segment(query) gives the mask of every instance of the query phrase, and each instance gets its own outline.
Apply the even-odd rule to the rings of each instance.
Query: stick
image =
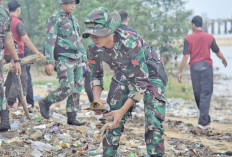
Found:
[[[45,56],[44,58],[43,54],[36,54],[32,55],[25,57],[21,59],[21,65],[28,64],[30,64],[37,61],[45,61]],[[14,67],[12,63],[11,62],[3,65],[3,69],[4,73],[6,71],[13,71],[14,69]]]
[[[20,100],[23,106],[23,108],[28,119],[31,120],[32,120],[30,115],[29,114],[28,108],[27,107],[27,103],[23,93],[23,90],[21,82],[20,75],[18,74],[16,74],[17,79],[19,87],[18,86],[19,90],[19,94]]]

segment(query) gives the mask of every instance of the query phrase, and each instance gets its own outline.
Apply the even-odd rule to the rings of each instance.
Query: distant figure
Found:
[[[3,70],[3,58],[4,48],[6,48],[9,52],[15,64],[14,64],[16,71],[13,73],[21,74],[21,70],[20,61],[18,57],[11,34],[10,30],[11,22],[11,17],[8,11],[1,5],[2,1],[3,0],[0,0],[0,117],[1,121],[0,126],[0,132],[8,131],[9,128],[10,130],[9,112],[6,101],[4,92],[4,88],[3,83],[4,85]]]
[[[77,4],[79,4],[80,0],[60,0],[60,9],[51,15],[48,20],[47,25],[47,31],[45,45],[45,54],[46,60],[45,71],[47,75],[51,75],[54,71],[54,65],[59,81],[59,87],[55,90],[50,92],[48,96],[43,99],[39,101],[40,110],[41,114],[44,118],[49,119],[50,117],[50,106],[55,103],[59,102],[67,98],[66,109],[68,119],[67,122],[70,125],[74,125],[79,126],[84,125],[87,123],[76,120],[76,117],[79,106],[80,93],[82,89],[83,82],[82,61],[87,62],[86,52],[81,41],[80,34],[80,30],[78,22],[76,18],[72,14],[75,9]],[[88,63],[85,64],[88,66]]]
[[[11,27],[11,31],[16,42],[18,47],[18,54],[19,58],[23,58],[24,56],[24,45],[26,45],[30,50],[36,54],[40,54],[40,53],[30,40],[27,34],[23,23],[19,18],[21,14],[21,5],[15,0],[8,2],[8,6],[12,20]],[[5,84],[6,88],[5,95],[6,93],[7,102],[10,107],[12,107],[19,95],[18,85],[16,76],[14,72],[9,72]],[[26,95],[27,93],[27,80],[28,78],[26,70],[27,65],[21,65],[22,70],[21,79],[22,84],[23,88],[23,94]],[[4,54],[4,58],[8,64],[11,60],[11,57],[9,51],[5,48]],[[19,108],[23,108],[21,103],[19,100],[18,106]],[[31,107],[31,103],[30,105],[29,102],[27,107]]]
[[[88,97],[90,103],[93,102],[93,98],[94,100],[93,95],[92,89],[90,83],[90,77],[91,73],[88,68],[87,68],[85,63],[82,63],[83,72],[83,76],[85,80],[84,81],[84,87]]]
[[[137,33],[135,29],[131,27],[128,26],[129,22],[130,22],[130,18],[128,17],[128,13],[125,11],[120,11],[118,12],[121,18],[121,24],[117,27],[120,29],[133,32],[136,33]],[[113,94],[116,89],[117,86],[120,81],[122,74],[120,71],[115,70],[115,72],[114,70],[115,75],[116,76],[112,77],[112,81],[110,85],[110,89],[108,94],[107,103],[109,104]],[[132,112],[133,107],[130,109]]]
[[[117,28],[121,28],[120,29],[129,31],[137,33],[135,29],[131,27],[128,26],[128,25],[130,21],[130,19],[127,12],[125,11],[121,11],[117,12],[120,14],[121,19],[121,23],[119,27]]]
[[[190,63],[189,61],[193,89],[196,103],[199,110],[200,114],[198,121],[198,128],[206,130],[210,128],[210,124],[211,120],[209,115],[210,103],[213,90],[213,62],[210,56],[210,48],[221,60],[225,67],[227,66],[227,62],[223,55],[220,51],[213,36],[207,33],[203,32],[202,27],[203,21],[201,16],[195,16],[192,20],[192,27],[193,33],[186,36],[184,43],[183,54],[184,55],[179,70],[178,76],[178,80],[181,84],[182,80],[182,72],[187,62],[190,54]]]
[[[33,108],[34,106],[34,98],[33,100],[34,95],[32,83],[31,72],[30,74],[31,64],[27,64],[26,69],[27,74],[28,78],[27,83],[27,90],[26,99],[27,103],[32,105]],[[32,55],[30,50],[25,46],[24,47],[24,57],[31,55]]]

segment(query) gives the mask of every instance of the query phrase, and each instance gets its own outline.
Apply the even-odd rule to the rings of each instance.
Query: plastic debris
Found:
[[[33,140],[38,140],[40,137],[41,139],[43,135],[41,131],[39,130],[38,129],[35,133],[30,136]]]
[[[18,129],[20,122],[18,121],[14,121],[11,125],[11,129],[12,131],[16,131]]]
[[[43,125],[35,126],[34,125],[33,129],[46,129],[46,125],[44,123]]]
[[[30,154],[32,157],[42,157],[42,153],[38,150],[37,149],[33,149]]]
[[[31,147],[37,149],[41,151],[51,151],[53,149],[52,145],[51,145],[47,143],[47,144],[42,142],[36,141],[34,143],[33,141],[31,145],[33,146]]]
[[[55,112],[53,112],[52,116],[55,120],[56,118],[56,121],[60,123],[65,124],[67,123],[67,117],[62,115]]]
[[[39,116],[37,116],[32,119],[36,121],[41,121],[41,117]]]
[[[138,156],[134,153],[130,153],[129,152],[128,157],[136,157]]]

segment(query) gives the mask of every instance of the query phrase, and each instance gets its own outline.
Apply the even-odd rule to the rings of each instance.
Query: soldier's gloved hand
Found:
[[[51,76],[54,71],[54,66],[52,64],[49,64],[45,65],[45,73],[50,76]]]

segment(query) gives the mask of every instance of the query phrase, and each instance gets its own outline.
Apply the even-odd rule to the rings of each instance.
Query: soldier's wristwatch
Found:
[[[19,60],[14,60],[14,63],[18,63],[16,62],[20,63],[21,63],[21,62],[20,58]]]

